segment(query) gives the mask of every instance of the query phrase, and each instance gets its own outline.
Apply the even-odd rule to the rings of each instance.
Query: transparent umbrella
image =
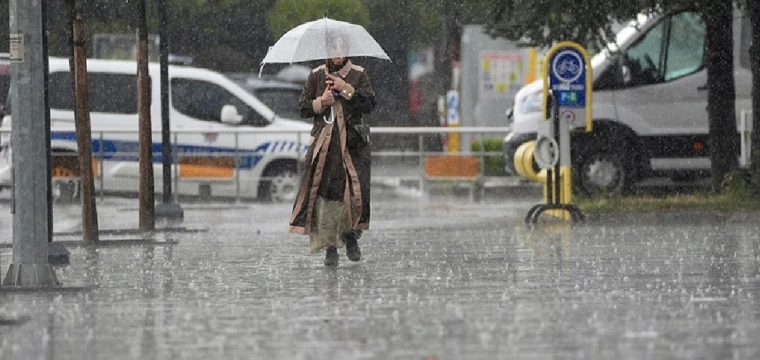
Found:
[[[325,18],[302,24],[292,29],[285,34],[271,47],[261,63],[261,70],[266,63],[293,63],[326,59],[336,57],[373,57],[387,60],[391,60],[374,38],[361,25]]]
[[[278,79],[285,81],[299,83],[305,82],[311,72],[311,68],[301,65],[291,65],[284,68],[277,72],[278,73],[274,76]]]

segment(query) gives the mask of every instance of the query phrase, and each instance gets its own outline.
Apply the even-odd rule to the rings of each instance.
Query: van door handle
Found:
[[[697,87],[697,90],[700,91],[704,91],[708,90],[708,86],[707,84],[703,84],[703,85]]]

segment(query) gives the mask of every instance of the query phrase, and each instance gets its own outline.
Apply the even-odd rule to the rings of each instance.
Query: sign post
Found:
[[[592,101],[592,71],[588,54],[584,48],[575,42],[561,42],[552,47],[547,54],[544,63],[544,73],[549,75],[544,78],[543,101],[545,118],[549,118],[548,100],[550,90],[559,101],[560,120],[567,125],[570,130],[579,130],[589,132],[593,130],[591,105]]]
[[[162,202],[156,205],[155,212],[156,218],[163,220],[175,222],[182,222],[184,219],[184,211],[179,203],[175,201],[172,192],[172,183],[171,170],[172,158],[169,95],[170,86],[168,72],[169,61],[168,28],[168,19],[167,0],[158,0],[159,29],[159,65],[161,117],[162,151]]]
[[[447,123],[449,127],[459,127],[460,123],[459,104],[460,100],[458,91],[454,90],[449,90],[446,97],[447,109]],[[461,134],[452,132],[448,137],[448,150],[452,153],[458,153],[460,145],[459,136]]]
[[[543,108],[545,118],[551,122],[539,127],[539,133],[535,145],[535,156],[545,175],[544,188],[546,204],[535,205],[529,212],[525,222],[535,224],[543,211],[552,210],[559,219],[580,221],[585,217],[576,206],[571,204],[572,187],[570,131],[584,131],[589,132],[593,131],[592,114],[592,71],[587,51],[575,42],[560,42],[552,47],[547,53],[543,63],[544,69]]]

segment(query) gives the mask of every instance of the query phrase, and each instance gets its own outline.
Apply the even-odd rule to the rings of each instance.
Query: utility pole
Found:
[[[12,175],[13,189],[11,211],[13,215],[13,256],[12,263],[3,281],[3,286],[48,286],[59,285],[55,272],[49,262],[49,243],[52,238],[52,231],[50,145],[50,119],[47,111],[46,80],[48,72],[48,63],[46,57],[44,31],[44,14],[46,10],[46,0],[34,1],[10,0],[10,29],[11,83],[15,90],[11,98],[13,111],[12,140],[14,147],[12,162],[13,168]]]
[[[156,208],[156,218],[174,221],[182,221],[184,217],[183,210],[180,205],[174,201],[172,194],[172,185],[171,166],[172,162],[171,139],[171,134],[169,110],[169,93],[170,85],[168,75],[168,59],[169,51],[168,20],[166,0],[158,0],[159,32],[159,47],[160,85],[162,137],[162,158],[163,190],[162,203],[158,204]]]
[[[82,14],[76,7],[75,0],[69,0],[69,6],[73,8],[73,20],[72,24],[73,44],[75,96],[75,124],[77,137],[79,164],[79,173],[81,193],[83,242],[87,244],[92,244],[99,241],[99,234],[97,213],[94,192],[94,172],[93,167],[91,125],[89,104],[86,55]]]
[[[138,136],[139,146],[139,224],[140,230],[155,230],[155,205],[153,163],[152,143],[151,106],[151,85],[149,75],[148,41],[146,11],[146,0],[138,0],[138,53],[137,58],[138,72],[137,86],[139,122]]]

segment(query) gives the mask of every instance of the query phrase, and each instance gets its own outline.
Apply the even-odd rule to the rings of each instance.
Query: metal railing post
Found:
[[[424,139],[423,134],[418,134],[418,165],[420,169],[419,174],[419,186],[420,192],[424,195],[426,195],[425,172],[425,166]]]
[[[99,177],[100,199],[102,201],[104,201],[104,162],[105,153],[104,150],[104,132],[100,130],[99,143],[100,141],[99,148],[100,163],[99,170]]]
[[[485,182],[485,172],[486,168],[485,159],[485,143],[486,139],[484,133],[480,133],[478,138],[479,140],[479,166],[478,177],[473,185],[472,190],[472,200],[477,202],[480,197],[480,192],[484,190],[482,187]]]
[[[180,158],[181,158],[178,147],[178,135],[175,131],[174,136],[174,149],[172,152],[174,167],[174,193],[179,195],[179,174]]]
[[[479,176],[483,177],[484,175],[485,177],[485,169],[484,150],[485,146],[484,141],[485,141],[484,134],[482,134],[482,133],[478,135],[478,141],[479,145],[478,149],[479,153]]]
[[[235,175],[236,197],[236,202],[240,202],[241,191],[240,184],[240,165],[239,142],[239,134],[235,132],[234,140],[235,162]]]
[[[301,160],[302,154],[301,156],[302,147],[301,136],[302,132],[300,131],[298,132],[297,133],[297,148],[296,152],[297,156],[296,167],[296,174],[299,175],[301,174]]]

